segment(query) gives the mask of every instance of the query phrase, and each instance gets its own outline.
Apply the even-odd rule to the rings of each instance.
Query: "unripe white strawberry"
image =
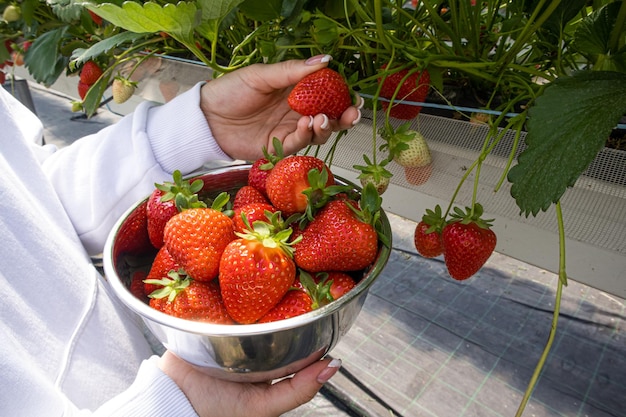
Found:
[[[414,138],[407,142],[405,142],[408,147],[395,153],[393,160],[400,165],[406,168],[407,167],[412,168],[428,166],[432,161],[430,150],[424,136],[418,132],[415,132]]]
[[[14,22],[20,19],[21,15],[21,10],[18,6],[11,4],[4,9],[3,16],[2,15],[3,20],[9,23]]]
[[[116,103],[120,104],[125,102],[133,95],[136,88],[137,83],[120,76],[114,78],[112,89],[113,99]]]

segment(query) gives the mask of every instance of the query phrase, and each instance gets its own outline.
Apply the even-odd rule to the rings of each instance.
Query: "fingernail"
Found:
[[[305,62],[306,65],[317,65],[317,64],[330,62],[332,60],[332,56],[327,54],[321,54],[308,58]]]
[[[323,120],[323,122],[320,126],[321,129],[326,130],[329,128],[329,121],[328,117],[324,114],[322,114],[324,122]]]
[[[310,120],[308,126],[307,126],[309,130],[312,130],[314,121],[314,118],[311,116],[309,116]]]
[[[360,95],[357,95],[358,100],[357,109],[359,109],[359,110],[363,108],[365,101]]]
[[[335,375],[341,366],[343,362],[339,359],[333,359],[328,363],[327,367],[322,370],[319,374],[317,378],[317,383],[323,384],[327,382],[331,377]]]
[[[357,117],[352,123],[353,126],[357,125],[360,122],[361,118],[361,110],[358,110],[358,115]]]

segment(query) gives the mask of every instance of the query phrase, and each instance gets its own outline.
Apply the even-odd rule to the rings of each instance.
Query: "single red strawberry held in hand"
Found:
[[[430,75],[426,69],[421,71],[417,70],[412,70],[411,74],[407,76],[410,69],[406,68],[387,75],[384,80],[380,92],[380,97],[391,99],[396,93],[390,112],[390,116],[402,120],[410,120],[415,118],[420,112],[423,107],[407,104],[400,104],[401,101],[421,102],[425,102],[430,86]],[[389,102],[382,102],[383,110],[389,108]],[[387,69],[386,64],[381,67]]]
[[[349,87],[341,74],[329,68],[323,68],[305,77],[299,81],[291,92],[288,97],[288,104],[295,111],[304,116],[314,116],[318,114],[324,114],[331,119],[339,119],[343,113],[352,103],[352,99]]]
[[[293,283],[296,276],[296,267],[292,257],[292,249],[289,242],[292,229],[277,229],[271,224],[257,221],[254,225],[254,230],[244,233],[238,233],[239,238],[228,244],[224,250],[219,265],[219,279],[222,296],[229,315],[238,323],[247,324],[256,322],[278,303],[285,295]]]
[[[219,287],[216,281],[206,282],[200,282],[192,279],[186,275],[183,270],[169,272],[169,276],[160,280],[146,279],[146,283],[161,287],[158,291],[151,293],[149,303],[151,307],[170,315],[184,319],[219,324],[235,324],[227,312],[223,303]]]
[[[441,207],[437,205],[434,210],[427,209],[421,220],[417,225],[414,232],[414,244],[417,251],[420,255],[426,258],[433,258],[442,255],[444,251],[442,237],[442,230],[445,225],[445,221],[442,215]]]
[[[224,249],[235,237],[232,219],[225,214],[221,210],[228,200],[228,195],[223,193],[215,199],[212,208],[193,208],[182,211],[171,218],[167,223],[164,230],[164,245],[174,259],[194,280],[203,281],[210,281],[218,276],[220,258]]]
[[[450,276],[457,280],[464,280],[475,274],[484,265],[495,249],[497,239],[495,234],[490,228],[490,220],[482,220],[483,207],[477,202],[473,210],[467,207],[464,213],[458,206],[452,216],[456,219],[451,221],[443,228],[442,239],[444,250],[444,260]]]

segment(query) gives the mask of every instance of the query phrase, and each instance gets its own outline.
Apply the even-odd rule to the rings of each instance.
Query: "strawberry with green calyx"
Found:
[[[154,247],[158,249],[163,246],[163,231],[168,220],[180,211],[191,208],[207,207],[205,203],[199,199],[198,194],[205,184],[201,179],[196,179],[192,182],[184,179],[180,171],[177,170],[172,173],[173,182],[166,181],[160,184],[155,184],[155,188],[148,199],[147,206],[148,232],[150,240]]]
[[[118,104],[122,104],[132,97],[135,91],[137,86],[137,82],[128,79],[122,76],[116,76],[113,81],[112,86],[112,94],[114,102]]]
[[[427,209],[421,220],[416,226],[414,234],[414,244],[418,253],[425,258],[434,258],[444,253],[442,238],[442,230],[446,223],[442,213],[441,207],[437,205],[434,210]]]
[[[356,286],[356,282],[349,274],[340,271],[320,272],[313,277],[305,271],[300,270],[299,277],[302,286],[309,295],[312,300],[312,308],[315,309],[322,307],[338,299],[347,293]]]
[[[95,84],[102,75],[103,71],[99,64],[92,60],[88,60],[83,66],[80,72],[80,76],[79,77],[81,82],[89,86]]]
[[[394,100],[389,111],[389,116],[403,120],[410,120],[415,118],[420,112],[422,107],[420,106],[405,104],[401,104],[402,101],[407,101],[423,103],[426,99],[430,85],[430,73],[425,69],[421,71],[415,69],[410,70],[406,68],[398,71],[387,74],[383,81],[380,92],[380,97]],[[387,110],[390,104],[387,102],[382,102],[383,109]],[[386,64],[381,67],[386,70]]]
[[[432,161],[430,150],[424,136],[414,130],[410,129],[410,121],[395,129],[389,124],[379,130],[380,136],[387,142],[381,146],[381,150],[387,149],[389,153],[389,159],[392,159],[401,166],[410,168],[421,167],[429,165]]]
[[[386,159],[380,163],[376,164],[371,162],[367,155],[363,154],[363,158],[366,164],[367,165],[354,165],[353,168],[362,172],[357,177],[360,181],[362,187],[365,187],[368,182],[374,185],[379,195],[382,195],[387,189],[390,183],[390,179],[392,178],[393,174],[384,167],[390,162]]]
[[[152,263],[146,279],[151,280],[158,280],[168,276],[168,275],[172,270],[176,271],[180,269],[179,265],[170,255],[165,246],[163,246],[158,251]],[[144,283],[144,292],[147,297],[153,292],[159,288],[153,284]]]
[[[293,258],[293,249],[290,240],[292,229],[279,227],[278,217],[280,213],[273,213],[276,223],[270,223],[258,221],[254,222],[253,227],[244,233],[236,233],[239,238],[229,243],[224,250],[219,263],[219,279],[222,296],[228,312],[235,321],[242,324],[254,323],[262,317],[283,298],[295,280],[296,274],[296,268]]]
[[[229,199],[229,195],[224,192],[216,197],[211,208],[192,208],[184,210],[173,216],[167,223],[164,230],[164,245],[173,258],[194,280],[203,281],[210,281],[217,277],[219,269],[219,260],[225,248],[235,237],[233,221],[226,212],[222,211]]]
[[[299,279],[296,279],[291,287],[280,301],[257,321],[259,323],[265,323],[283,320],[301,315],[313,311],[312,302],[311,298],[307,292],[303,287]]]
[[[235,324],[229,316],[222,301],[220,290],[217,282],[200,282],[192,279],[182,270],[169,272],[168,276],[159,280],[153,279],[146,280],[145,283],[154,285],[160,288],[149,295],[150,299],[149,304],[156,309],[170,315],[185,319],[220,324]]]
[[[305,77],[296,84],[290,93],[287,100],[291,109],[304,116],[314,116],[318,114],[324,114],[331,119],[339,119],[345,110],[352,105],[352,99],[349,87],[342,75],[335,71],[329,68],[323,68]]]
[[[248,226],[256,221],[268,221],[268,216],[277,211],[273,206],[268,203],[261,202],[257,203],[253,202],[233,210],[234,211],[233,220],[235,232],[243,232],[250,228]]]
[[[274,150],[274,154],[269,153],[266,147],[262,149],[264,157],[260,158],[253,162],[248,174],[248,185],[254,187],[266,196],[267,196],[266,186],[267,178],[276,163],[285,157],[281,141],[278,138],[274,137],[272,143]]]
[[[321,207],[330,194],[338,190],[334,188],[329,188],[335,184],[334,176],[323,160],[313,156],[299,155],[294,155],[278,161],[267,177],[266,188],[268,197],[272,205],[286,216],[298,213],[302,214],[312,212],[314,207]]]
[[[379,234],[375,225],[380,221],[380,198],[373,185],[369,184],[365,187],[361,200],[362,204],[360,208],[357,202],[349,199],[337,199],[328,202],[304,228],[300,233],[301,241],[295,245],[295,259],[297,266],[312,273],[331,270],[340,271],[358,271],[370,266],[375,260],[378,250]],[[374,193],[375,199],[365,195]],[[378,209],[370,204],[378,205]]]
[[[465,212],[456,206],[452,215],[453,219],[443,228],[442,237],[444,252],[444,261],[451,277],[457,280],[464,280],[475,274],[485,263],[494,251],[497,241],[495,233],[490,229],[492,220],[482,220],[483,207],[477,202],[472,209],[467,207]]]

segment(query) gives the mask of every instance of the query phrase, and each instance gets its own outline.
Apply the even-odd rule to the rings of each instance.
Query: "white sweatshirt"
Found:
[[[130,416],[196,416],[192,407],[173,381],[159,370],[138,318],[127,311],[108,291],[107,284],[91,262],[90,256],[101,252],[108,233],[116,219],[135,202],[149,194],[155,183],[171,179],[171,172],[176,169],[188,174],[210,160],[231,160],[216,144],[199,106],[200,84],[163,106],[145,103],[118,123],[60,150],[51,145],[39,146],[42,129],[40,121],[0,86],[0,415],[37,417],[85,415]]]

